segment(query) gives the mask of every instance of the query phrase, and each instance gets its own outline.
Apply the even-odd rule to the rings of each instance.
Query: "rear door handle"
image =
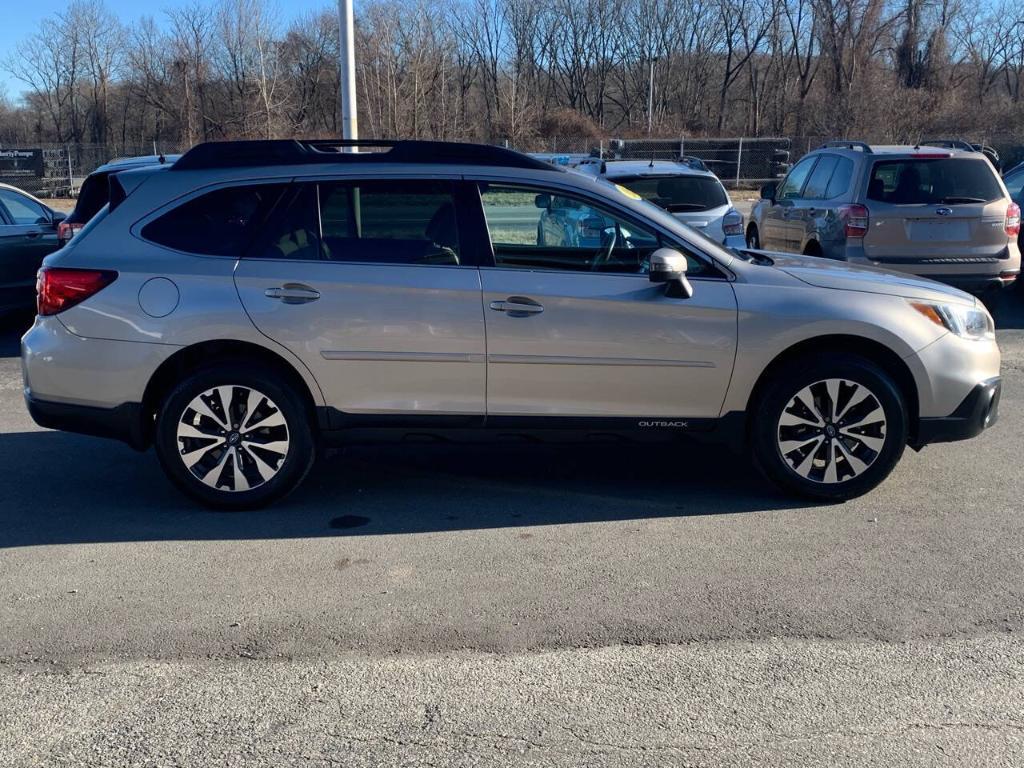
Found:
[[[507,313],[511,317],[525,317],[543,312],[543,306],[539,303],[529,298],[518,296],[513,296],[503,301],[492,301],[489,305],[491,310]]]
[[[320,299],[320,293],[307,285],[295,283],[287,283],[280,287],[273,287],[265,290],[264,295],[269,298],[281,300],[284,304],[300,304],[314,301]]]

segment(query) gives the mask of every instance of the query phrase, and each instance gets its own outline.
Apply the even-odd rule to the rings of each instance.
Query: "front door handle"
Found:
[[[27,232],[25,236],[29,239],[35,239],[39,238],[43,233],[38,231],[34,231],[32,232]]]
[[[511,317],[525,317],[543,312],[543,306],[539,303],[529,298],[518,296],[513,296],[503,301],[492,301],[489,306],[491,310],[507,313]]]
[[[280,287],[273,287],[265,290],[264,295],[269,298],[281,300],[284,304],[299,304],[311,302],[320,298],[320,293],[307,285],[295,283],[287,283]]]

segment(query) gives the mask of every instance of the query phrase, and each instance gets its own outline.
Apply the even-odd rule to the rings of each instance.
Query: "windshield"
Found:
[[[613,178],[614,182],[623,186],[645,199],[672,213],[704,211],[729,204],[725,189],[716,178],[707,176],[685,175],[670,175],[660,176],[644,175],[642,176],[620,177]]]
[[[929,205],[933,204],[986,203],[1003,198],[1003,192],[993,169],[985,159],[958,157],[942,159],[912,159],[876,162],[873,168],[868,190],[868,199],[895,205],[907,204]]]
[[[617,188],[617,183],[608,185],[617,200],[660,227],[678,237],[683,245],[688,244],[717,260],[720,264],[727,265],[740,253],[724,246],[695,229],[690,227],[662,208],[644,199],[639,199]],[[744,255],[744,260],[750,260]]]
[[[81,187],[75,207],[68,219],[68,223],[86,223],[109,201],[108,173],[102,172],[92,174],[86,178]]]

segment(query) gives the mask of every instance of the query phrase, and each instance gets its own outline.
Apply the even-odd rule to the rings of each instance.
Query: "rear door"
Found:
[[[1004,229],[1008,203],[994,171],[981,155],[974,157],[920,157],[875,161],[869,175],[867,195],[870,213],[870,228],[864,239],[865,256],[884,264],[932,264],[941,271],[942,264],[982,263],[997,259],[1007,247],[1008,237]]]
[[[502,417],[630,417],[628,427],[645,427],[644,417],[682,417],[646,426],[680,428],[696,426],[687,420],[718,417],[732,370],[736,345],[736,303],[731,284],[707,262],[691,258],[692,298],[673,296],[663,284],[650,283],[646,268],[651,253],[660,245],[676,245],[652,229],[586,197],[569,194],[590,217],[605,222],[599,243],[554,247],[536,240],[534,225],[518,223],[537,195],[566,194],[535,185],[482,181],[481,194],[494,265],[481,267],[488,356],[487,395],[489,423]]]
[[[0,307],[8,308],[32,305],[35,277],[44,257],[57,249],[57,236],[47,209],[30,198],[10,189],[0,189]]]
[[[389,424],[388,415],[456,417],[453,424],[483,417],[485,409],[485,341],[479,277],[471,244],[462,236],[458,211],[463,209],[465,189],[456,179],[436,178],[424,179],[298,179],[288,192],[250,253],[236,266],[235,281],[243,304],[258,329],[299,356],[315,376],[339,424],[377,426]]]

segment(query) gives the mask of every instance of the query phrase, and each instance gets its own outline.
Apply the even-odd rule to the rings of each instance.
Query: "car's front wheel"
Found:
[[[858,356],[837,354],[804,359],[788,366],[767,384],[756,406],[752,436],[754,460],[767,477],[783,488],[805,496],[831,500],[844,500],[864,494],[879,485],[889,474],[901,458],[907,440],[909,421],[904,399],[893,379],[874,363]]]
[[[263,368],[242,362],[232,365],[220,365],[202,370],[190,376],[173,389],[164,400],[157,415],[155,443],[159,460],[168,476],[180,490],[207,506],[231,510],[255,508],[277,500],[298,486],[313,464],[315,452],[312,430],[302,400],[282,378]]]

